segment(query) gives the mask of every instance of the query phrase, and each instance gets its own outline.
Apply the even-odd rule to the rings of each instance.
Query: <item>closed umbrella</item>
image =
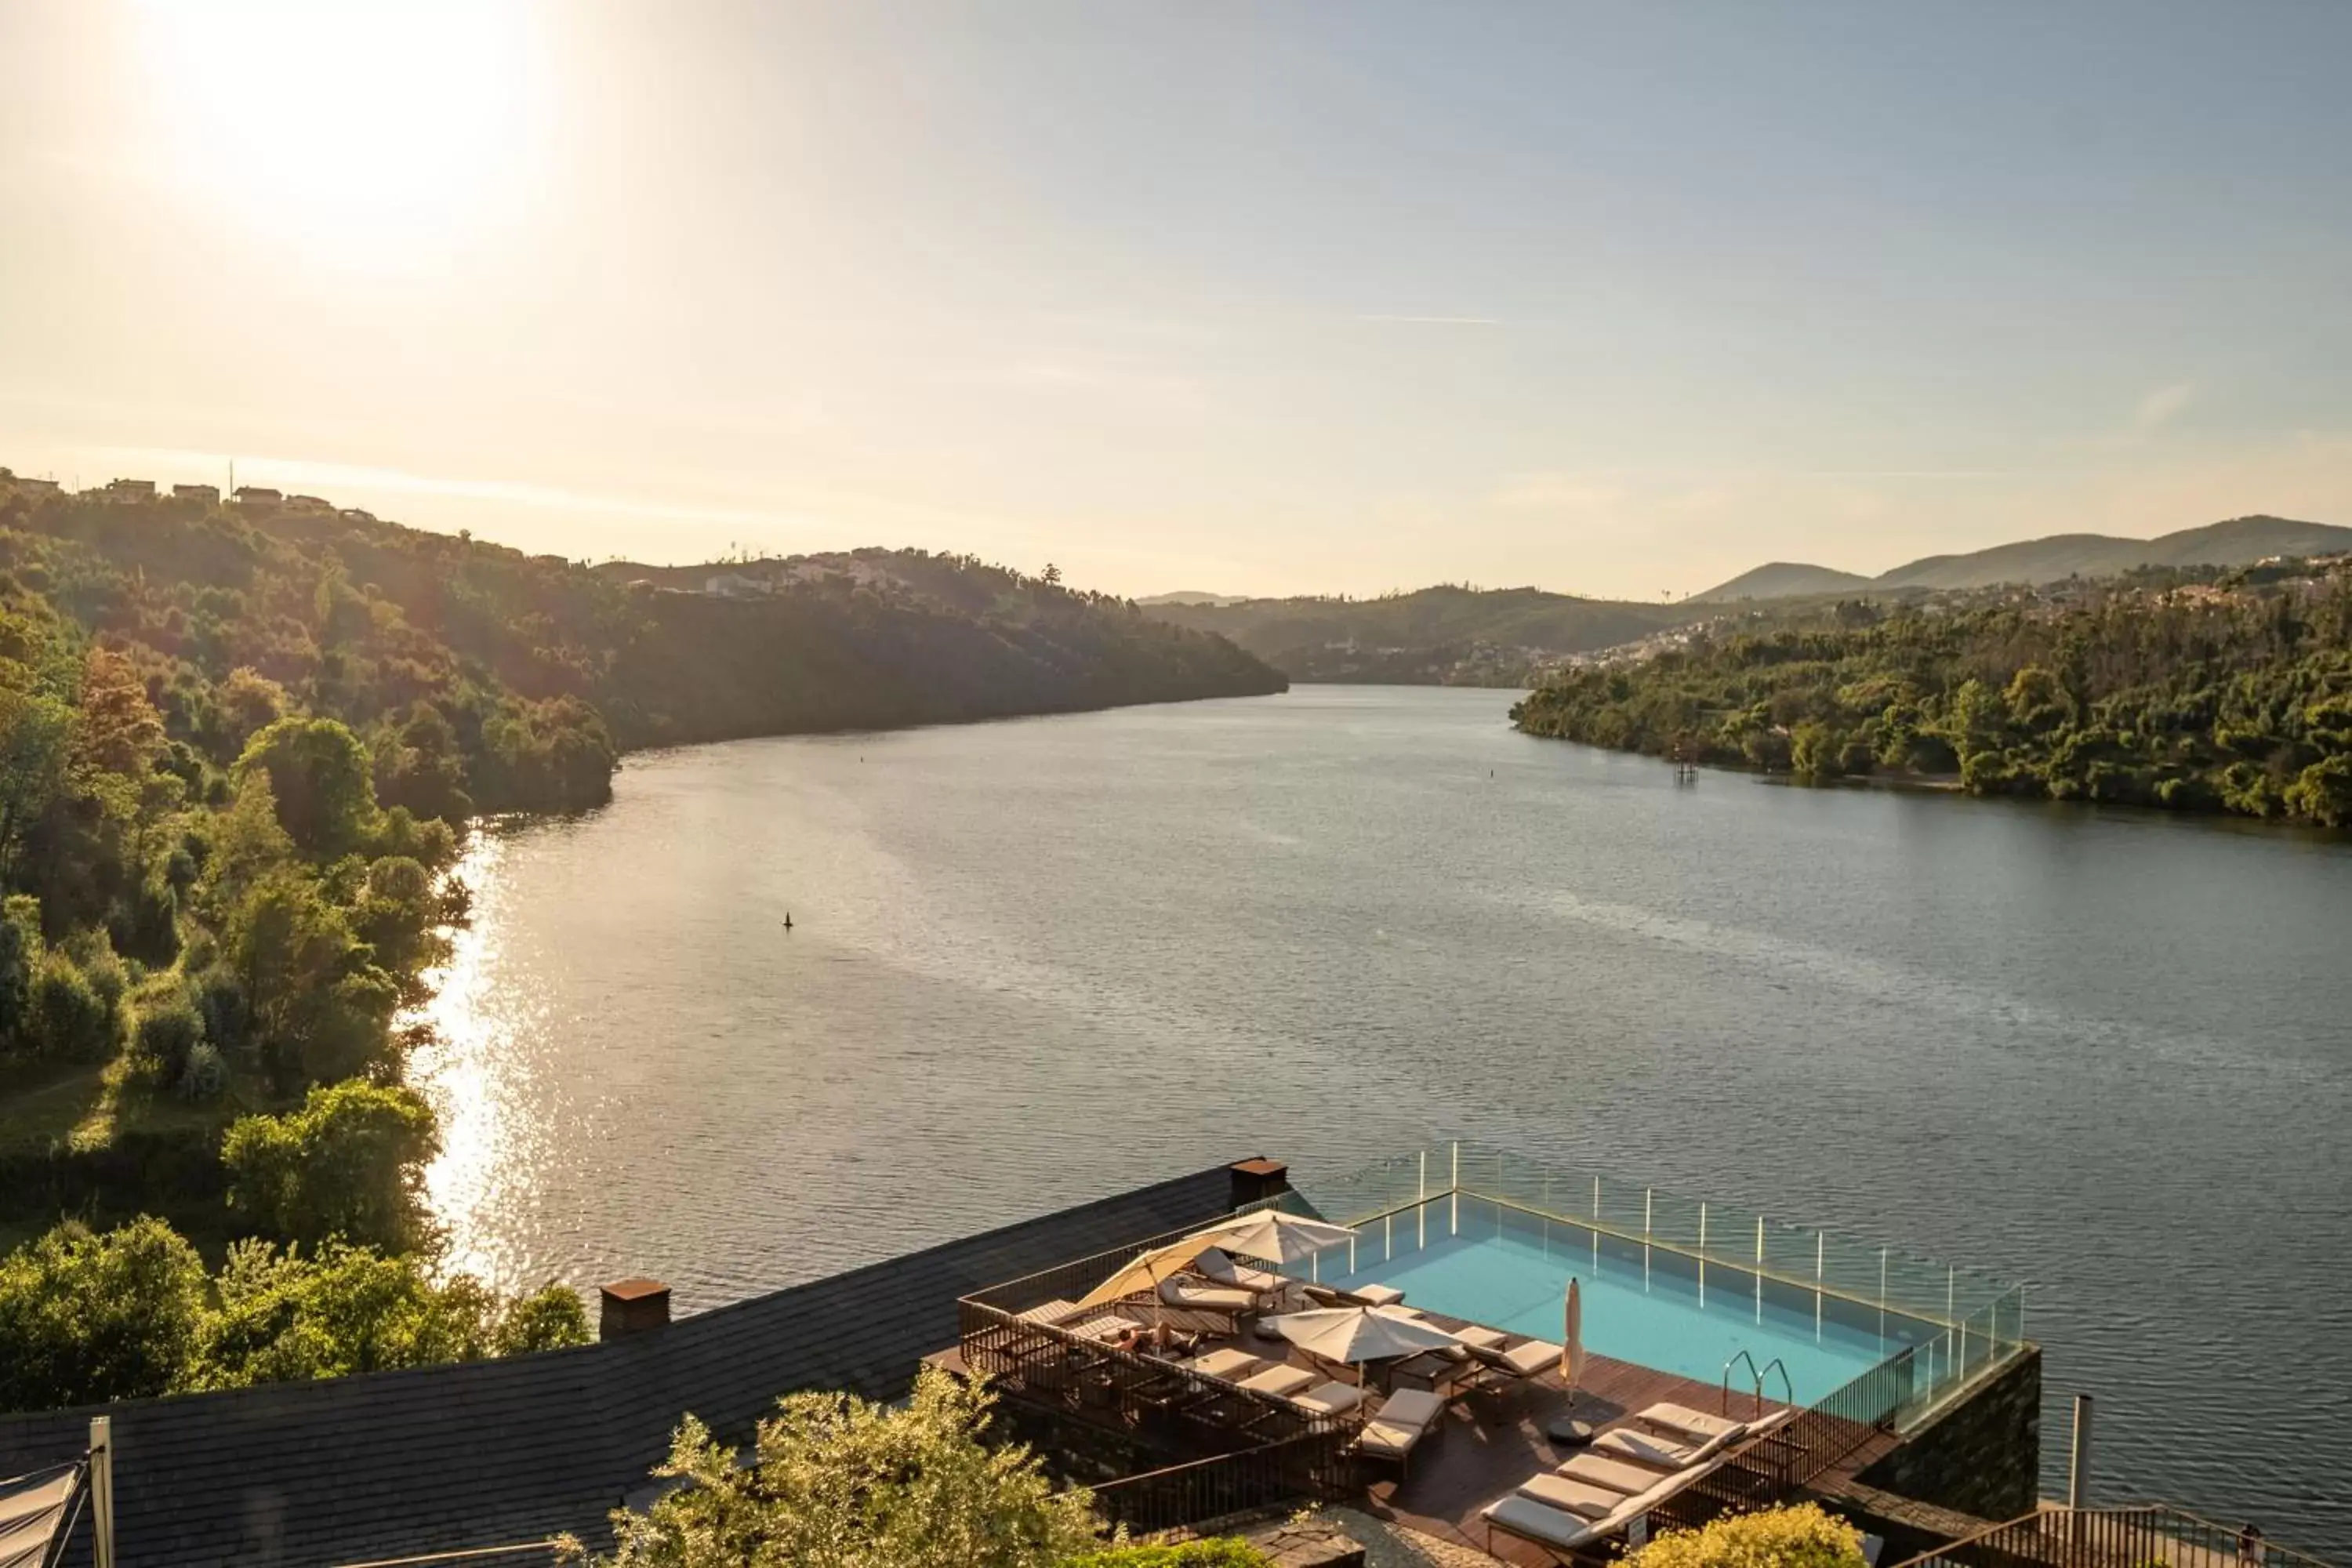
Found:
[[[1227,1252],[1279,1265],[1295,1264],[1319,1251],[1353,1241],[1357,1233],[1348,1227],[1265,1209],[1220,1225],[1200,1234]]]
[[[1592,1434],[1590,1426],[1573,1418],[1574,1403],[1587,1359],[1581,1338],[1581,1310],[1580,1289],[1577,1278],[1570,1277],[1565,1297],[1560,1372],[1568,1389],[1569,1405],[1560,1421],[1553,1425],[1552,1435],[1569,1443],[1588,1441]]]
[[[1387,1310],[1360,1306],[1289,1313],[1265,1320],[1284,1339],[1327,1361],[1357,1365],[1361,1384],[1365,1363],[1394,1359],[1459,1345],[1455,1336],[1427,1323]]]

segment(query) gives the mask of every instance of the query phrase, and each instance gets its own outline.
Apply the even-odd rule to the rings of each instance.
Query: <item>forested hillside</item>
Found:
[[[1941,615],[1851,603],[1819,619],[1748,635],[1707,638],[1647,661],[1566,672],[1516,706],[1513,718],[1526,732],[1698,761],[1748,765],[1815,779],[1885,774],[1949,777],[1972,793],[2126,803],[2352,826],[2352,571],[2267,567],[2170,588],[2120,585],[2059,606],[2024,603]]]
[[[1529,588],[1481,591],[1452,584],[1370,598],[1316,597],[1247,600],[1222,605],[1154,605],[1150,614],[1176,625],[1223,635],[1297,680],[1422,683],[1518,684],[1534,665],[1550,658],[1612,647],[1701,616],[1716,607],[1583,599]]]
[[[1147,619],[1131,605],[967,560],[876,551],[793,564],[793,579],[743,599],[682,591],[321,509],[249,515],[205,503],[36,494],[0,474],[0,1410],[364,1370],[564,1343],[585,1332],[578,1300],[560,1288],[513,1301],[431,1270],[437,1243],[419,1181],[438,1143],[432,1108],[401,1082],[417,1033],[401,1023],[467,912],[467,890],[450,878],[464,822],[480,809],[586,806],[606,799],[622,747],[822,728],[877,726],[1280,689],[1281,677],[1225,642]]]

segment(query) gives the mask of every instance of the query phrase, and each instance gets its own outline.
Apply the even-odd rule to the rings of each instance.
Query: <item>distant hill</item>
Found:
[[[1180,626],[1219,634],[1271,664],[1292,679],[1512,684],[1546,658],[1615,646],[1704,616],[1709,606],[1587,599],[1528,587],[1486,591],[1444,585],[1369,599],[1326,597],[1250,599],[1222,605],[1158,604],[1149,613]]]
[[[1246,595],[1223,595],[1199,591],[1177,591],[1141,598],[1135,601],[1140,606],[1150,608],[1166,605],[1198,606],[1202,605],[1219,606],[1245,603]]]
[[[1703,601],[1777,598],[1861,588],[1969,589],[2009,584],[2044,584],[2072,577],[2112,576],[2143,566],[2245,565],[2275,555],[2301,556],[2352,552],[2352,529],[2255,514],[2144,540],[2092,533],[2059,534],[1969,552],[1923,557],[1869,580],[1817,567],[1776,563],[1759,568],[1698,597]]]
[[[1873,581],[1866,576],[1807,563],[1777,562],[1759,566],[1694,597],[1699,603],[1724,603],[1739,600],[1791,597],[1834,593],[1870,586]]]

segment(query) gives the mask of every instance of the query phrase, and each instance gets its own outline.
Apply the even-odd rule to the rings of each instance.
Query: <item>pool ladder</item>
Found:
[[[1782,1358],[1775,1357],[1759,1370],[1749,1351],[1743,1349],[1726,1363],[1722,1376],[1720,1411],[1728,1415],[1732,1370],[1744,1362],[1747,1365],[1751,1379],[1757,1414],[1762,1414],[1765,1399],[1766,1374],[1777,1370],[1782,1380],[1786,1405],[1794,1407],[1793,1389],[1789,1372]]]

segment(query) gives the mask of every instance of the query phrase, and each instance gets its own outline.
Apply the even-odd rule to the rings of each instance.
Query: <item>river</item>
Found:
[[[882,734],[739,742],[631,757],[607,809],[478,834],[467,865],[477,909],[434,1009],[446,1039],[415,1064],[445,1111],[447,1148],[428,1176],[457,1262],[508,1286],[654,1274],[695,1310],[1188,1169],[1262,1152],[1327,1172],[1451,1134],[1557,1157],[2024,1280],[2029,1333],[2048,1348],[2045,1459],[2063,1462],[2065,1395],[2100,1395],[2099,1497],[2156,1497],[2256,1520],[2282,1542],[2352,1554],[2352,842],[2202,819],[1860,790],[1806,790],[1718,772],[1679,788],[1658,763],[1515,734],[1505,691],[1302,687],[1286,695]]]

